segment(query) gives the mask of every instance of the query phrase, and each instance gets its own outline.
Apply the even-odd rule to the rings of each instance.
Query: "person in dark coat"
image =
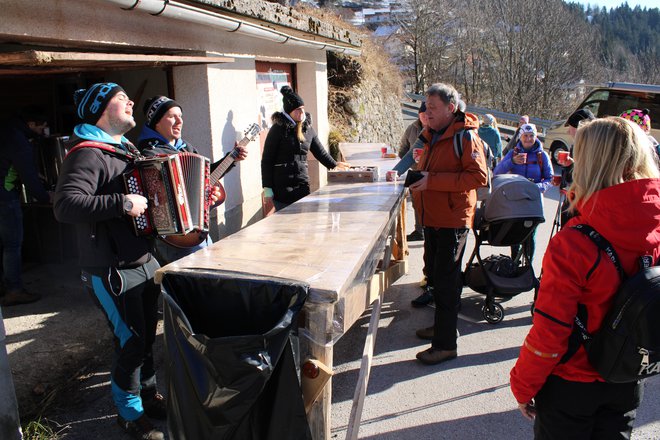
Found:
[[[23,237],[23,218],[20,200],[21,184],[24,184],[29,195],[42,203],[49,203],[50,195],[40,180],[35,165],[32,141],[43,134],[48,122],[43,109],[36,107],[25,107],[19,115],[3,122],[0,126],[4,139],[0,146],[0,177],[2,181],[0,187],[0,296],[0,304],[4,307],[34,302],[40,299],[40,294],[25,290],[22,279],[21,253]]]
[[[502,156],[506,156],[518,143],[520,139],[520,131],[523,124],[529,124],[529,115],[521,115],[519,119],[518,125],[516,130],[512,136],[509,140],[506,146],[502,151]]]
[[[153,278],[159,264],[150,252],[149,239],[134,234],[131,217],[141,216],[147,208],[148,200],[140,194],[126,194],[123,175],[131,171],[140,152],[123,135],[136,125],[133,116],[133,103],[122,88],[114,83],[97,83],[86,89],[79,90],[73,95],[82,124],[76,125],[57,185],[54,201],[54,212],[58,221],[75,224],[83,285],[101,308],[113,333],[115,345],[115,356],[111,372],[111,393],[118,412],[117,424],[135,438],[149,440],[162,440],[165,436],[154,427],[148,417],[162,419],[167,417],[164,397],[156,390],[156,375],[152,347],[155,340],[158,317],[158,302],[160,291]]]
[[[272,200],[275,209],[279,210],[310,194],[307,155],[310,151],[319,162],[329,169],[333,169],[338,166],[345,167],[349,164],[335,161],[321,143],[312,125],[311,116],[305,112],[303,99],[289,87],[285,85],[280,90],[283,96],[283,106],[284,112],[276,112],[271,116],[272,124],[265,141],[261,163],[262,185],[264,189],[264,197],[268,200]]]

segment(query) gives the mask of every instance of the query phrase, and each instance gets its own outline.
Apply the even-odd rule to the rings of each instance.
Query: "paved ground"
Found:
[[[505,317],[502,323],[491,326],[482,319],[480,309],[484,296],[465,290],[460,322],[459,358],[439,366],[424,366],[415,361],[415,354],[428,345],[414,336],[415,329],[432,324],[432,308],[412,309],[409,301],[420,293],[418,282],[421,276],[421,242],[410,245],[410,272],[386,292],[375,351],[374,362],[360,429],[360,439],[481,439],[496,440],[527,439],[532,437],[531,424],[520,415],[508,387],[508,375],[531,323],[530,308],[532,292],[523,293],[504,303]],[[42,290],[46,298],[36,304],[3,309],[10,359],[24,420],[41,408],[46,419],[60,425],[60,436],[70,440],[117,440],[126,438],[116,426],[115,413],[109,395],[109,356],[108,331],[99,313],[79,287],[74,265],[29,266],[26,275],[31,288]],[[332,415],[332,438],[344,438],[369,319],[368,311],[335,346],[335,369]],[[660,439],[660,379],[647,380],[645,399],[640,410],[633,435],[633,440]],[[553,187],[546,196],[546,223],[539,227],[535,265],[538,270],[547,242],[556,207],[557,191]],[[506,248],[491,249],[484,245],[482,255],[509,252]],[[157,359],[162,365],[162,334],[157,341]],[[472,239],[468,245],[465,261],[473,247]]]

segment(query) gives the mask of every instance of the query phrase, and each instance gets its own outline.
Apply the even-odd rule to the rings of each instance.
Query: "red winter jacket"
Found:
[[[603,254],[590,276],[588,274],[598,260],[600,251],[588,237],[569,227],[578,224],[589,224],[611,243],[615,249],[625,272],[630,275],[638,270],[638,257],[651,254],[656,261],[660,255],[660,179],[641,179],[620,184],[598,191],[579,208],[580,214],[572,219],[550,242],[543,260],[543,277],[535,306],[538,313],[534,314],[533,325],[522,346],[519,358],[510,375],[511,389],[518,403],[526,403],[534,398],[551,373],[567,380],[579,382],[604,381],[588,362],[583,346],[566,363],[558,364],[566,350],[579,303],[586,305],[588,319],[587,328],[590,333],[598,330],[620,282],[618,274],[613,264]]]

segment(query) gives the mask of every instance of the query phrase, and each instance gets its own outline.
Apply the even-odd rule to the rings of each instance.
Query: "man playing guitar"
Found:
[[[182,107],[175,101],[165,96],[154,96],[146,101],[143,109],[146,120],[138,139],[138,148],[145,157],[186,152],[197,153],[197,151],[181,137],[183,124]],[[191,237],[186,241],[184,236],[170,236],[161,240],[155,240],[155,252],[161,264],[166,264],[179,259],[209,245],[212,241],[208,235],[194,231],[188,234],[197,234],[199,240]],[[237,144],[234,149],[217,162],[211,165],[211,171],[220,166],[227,167],[218,178],[222,177],[234,167],[234,161],[244,160],[247,156],[247,150],[242,146]],[[221,204],[225,198],[224,190],[219,182],[210,182],[213,186],[210,196],[212,205]],[[193,242],[192,246],[187,244]]]

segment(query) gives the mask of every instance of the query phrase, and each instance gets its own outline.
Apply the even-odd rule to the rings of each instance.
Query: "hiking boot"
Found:
[[[419,296],[411,301],[411,305],[418,308],[423,307],[430,304],[434,302],[433,291],[433,287],[427,287],[424,292]]]
[[[146,416],[144,414],[134,421],[126,421],[119,415],[117,420],[120,427],[135,439],[140,440],[164,440],[164,433],[156,429]]]
[[[154,419],[163,420],[167,419],[167,409],[166,400],[164,396],[156,391],[152,391],[150,392],[145,392],[141,393],[142,402],[145,414],[149,417]]]
[[[456,358],[457,356],[457,350],[440,350],[432,347],[428,349],[418,353],[416,357],[419,361],[427,365],[433,365]]]
[[[419,283],[419,287],[423,289],[425,289],[426,288],[428,284],[427,278],[428,277],[424,276]]]
[[[411,233],[407,235],[407,241],[412,241],[410,242],[417,241],[422,241],[424,240],[424,236],[423,232],[420,232],[416,230]]]
[[[41,299],[41,295],[35,293],[31,293],[23,289],[24,290],[13,291],[9,291],[4,294],[0,299],[0,306],[6,307],[15,305],[31,303],[37,301]]]

